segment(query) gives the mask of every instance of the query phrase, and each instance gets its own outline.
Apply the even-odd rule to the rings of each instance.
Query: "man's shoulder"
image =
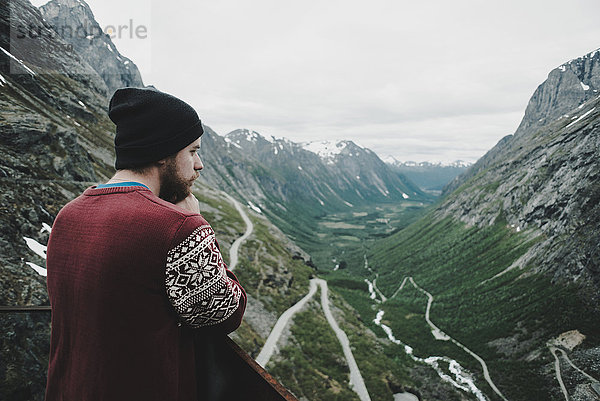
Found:
[[[156,196],[151,191],[127,191],[101,194],[87,190],[81,195],[64,206],[60,212],[58,217],[68,220],[97,220],[101,222],[109,220],[136,225],[136,221],[142,226],[151,222],[153,227],[169,231],[174,231],[186,230],[190,227],[197,227],[208,224],[201,215],[181,208]]]
[[[179,207],[174,204],[164,200],[154,195],[150,192],[146,191],[140,191],[136,193],[144,198],[143,202],[148,202],[153,203],[155,207],[149,209],[154,213],[164,213],[176,216],[185,219],[185,218],[199,216],[199,214]]]
[[[186,215],[174,236],[171,248],[173,248],[186,242],[192,242],[203,241],[209,239],[214,239],[215,234],[212,228],[202,215],[193,213],[192,214]]]
[[[208,227],[212,231],[211,227],[201,214],[184,209],[176,205],[155,196],[151,193],[141,191],[137,193],[146,199],[143,201],[146,205],[145,210],[149,214],[143,217],[163,222],[164,225],[176,228],[176,232],[174,240],[176,241],[182,236],[186,237],[192,234],[193,232],[202,227]]]

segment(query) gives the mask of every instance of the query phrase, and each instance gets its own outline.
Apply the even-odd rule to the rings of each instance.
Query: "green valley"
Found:
[[[563,332],[576,328],[587,336],[588,346],[599,345],[600,333],[592,306],[579,296],[576,286],[552,284],[548,278],[530,272],[528,268],[511,270],[495,279],[490,279],[507,268],[538,241],[526,232],[517,233],[501,222],[486,228],[467,227],[463,224],[447,219],[436,221],[429,215],[406,229],[370,247],[365,253],[372,269],[379,274],[376,285],[388,297],[394,294],[405,277],[412,276],[424,288],[436,297],[431,313],[431,320],[446,333],[467,346],[488,362],[493,379],[508,399],[551,399],[556,392],[549,390],[558,386],[543,371],[553,358],[546,346],[546,342]],[[436,341],[424,319],[426,296],[409,286],[381,306],[388,324],[393,330],[395,336],[415,349],[415,354],[425,357],[432,355],[445,355],[457,360],[477,375],[481,376],[481,369],[476,360],[448,341]],[[365,278],[372,280],[375,276],[364,268],[364,255],[356,252],[350,258],[349,271],[329,273],[329,280],[352,306],[359,310],[363,319],[378,335],[386,336],[373,322],[376,314],[367,291],[359,288]],[[485,394],[493,395],[480,377]]]

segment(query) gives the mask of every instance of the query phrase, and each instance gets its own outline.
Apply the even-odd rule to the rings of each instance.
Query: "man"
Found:
[[[193,108],[175,97],[150,87],[141,89],[125,88],[117,90],[110,101],[109,116],[116,125],[115,149],[117,173],[105,184],[91,187],[61,210],[54,223],[47,250],[47,284],[52,310],[52,329],[46,400],[190,400],[207,399],[201,393],[208,380],[202,377],[210,368],[200,362],[205,358],[217,360],[210,345],[211,338],[223,336],[239,327],[245,309],[246,294],[234,275],[225,266],[212,228],[199,213],[198,202],[191,192],[192,185],[203,165],[198,155],[202,124]]]

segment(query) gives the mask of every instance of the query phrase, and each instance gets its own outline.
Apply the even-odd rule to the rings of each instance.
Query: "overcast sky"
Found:
[[[195,107],[204,123],[223,135],[237,128],[253,129],[264,136],[285,137],[297,142],[333,139],[350,139],[377,152],[381,156],[392,155],[403,161],[476,161],[502,137],[515,131],[521,119],[530,96],[553,68],[600,47],[600,0],[508,0],[498,1],[434,0],[412,1],[396,0],[342,1],[230,0],[208,1],[88,0],[101,27],[124,25],[147,28],[146,38],[130,36],[127,28],[114,40],[121,53],[133,60],[140,69],[145,83],[184,99]],[[33,1],[38,6],[46,1]]]

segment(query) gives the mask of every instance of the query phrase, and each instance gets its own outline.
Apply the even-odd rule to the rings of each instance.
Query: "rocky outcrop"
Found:
[[[41,245],[47,244],[48,232],[44,225],[51,225],[60,208],[93,182],[104,179],[112,173],[111,147],[113,126],[106,114],[108,90],[102,78],[63,40],[54,34],[37,9],[24,0],[1,1],[0,12],[0,153],[0,302],[2,306],[48,305],[45,277],[36,272],[34,266],[45,267]],[[0,345],[2,352],[0,363],[1,398],[15,400],[43,400],[49,342],[50,315],[35,313],[1,313],[0,318]],[[36,26],[37,36],[22,35],[22,28]]]
[[[541,127],[568,113],[580,105],[599,95],[600,85],[600,48],[582,57],[570,61],[551,71],[546,81],[538,87],[531,98],[525,111],[525,115],[514,135],[518,136]]]
[[[567,114],[584,103],[600,95],[600,49],[563,64],[550,72],[547,79],[536,89],[529,102],[522,120],[514,135],[509,135],[500,140],[496,146],[489,151],[468,170],[452,181],[444,188],[443,193],[448,194],[457,188],[469,179],[504,158],[507,151],[521,135],[526,140],[538,130]]]
[[[2,14],[0,22],[2,32],[15,31],[21,26],[43,26],[47,33],[36,38],[12,38],[5,36],[0,37],[0,74],[2,78],[0,86],[0,110],[0,149],[3,156],[0,161],[0,182],[2,186],[2,215],[2,234],[7,243],[20,245],[18,250],[2,252],[1,259],[24,254],[23,236],[35,236],[42,222],[50,224],[59,206],[82,187],[112,174],[111,156],[108,145],[113,142],[112,125],[106,114],[107,96],[106,86],[98,75],[88,64],[68,51],[56,52],[58,48],[66,49],[66,43],[59,38],[52,37],[38,10],[25,1],[11,1],[10,7],[1,8],[11,13]],[[17,259],[17,266],[11,261],[3,260],[2,269],[23,269],[23,262]],[[15,293],[14,298],[2,293],[4,305],[21,300],[21,295]],[[70,74],[48,69],[51,65],[68,67]]]
[[[516,133],[503,139],[467,172],[447,187],[447,197],[437,210],[438,215],[455,217],[471,225],[485,225],[502,220],[516,231],[527,231],[530,237],[539,237],[540,241],[511,267],[535,266],[535,271],[544,271],[556,280],[579,283],[591,300],[600,298],[600,254],[597,249],[600,238],[600,184],[600,92],[600,52],[596,51],[565,64],[550,73],[549,78],[537,89],[529,103],[524,119]]]
[[[100,26],[96,21],[90,8],[85,2],[74,0],[53,0],[40,7],[42,15],[46,21],[60,37],[73,47],[76,52],[102,77],[111,95],[119,87],[144,87],[138,68],[131,60],[119,53],[108,34],[105,34]]]

